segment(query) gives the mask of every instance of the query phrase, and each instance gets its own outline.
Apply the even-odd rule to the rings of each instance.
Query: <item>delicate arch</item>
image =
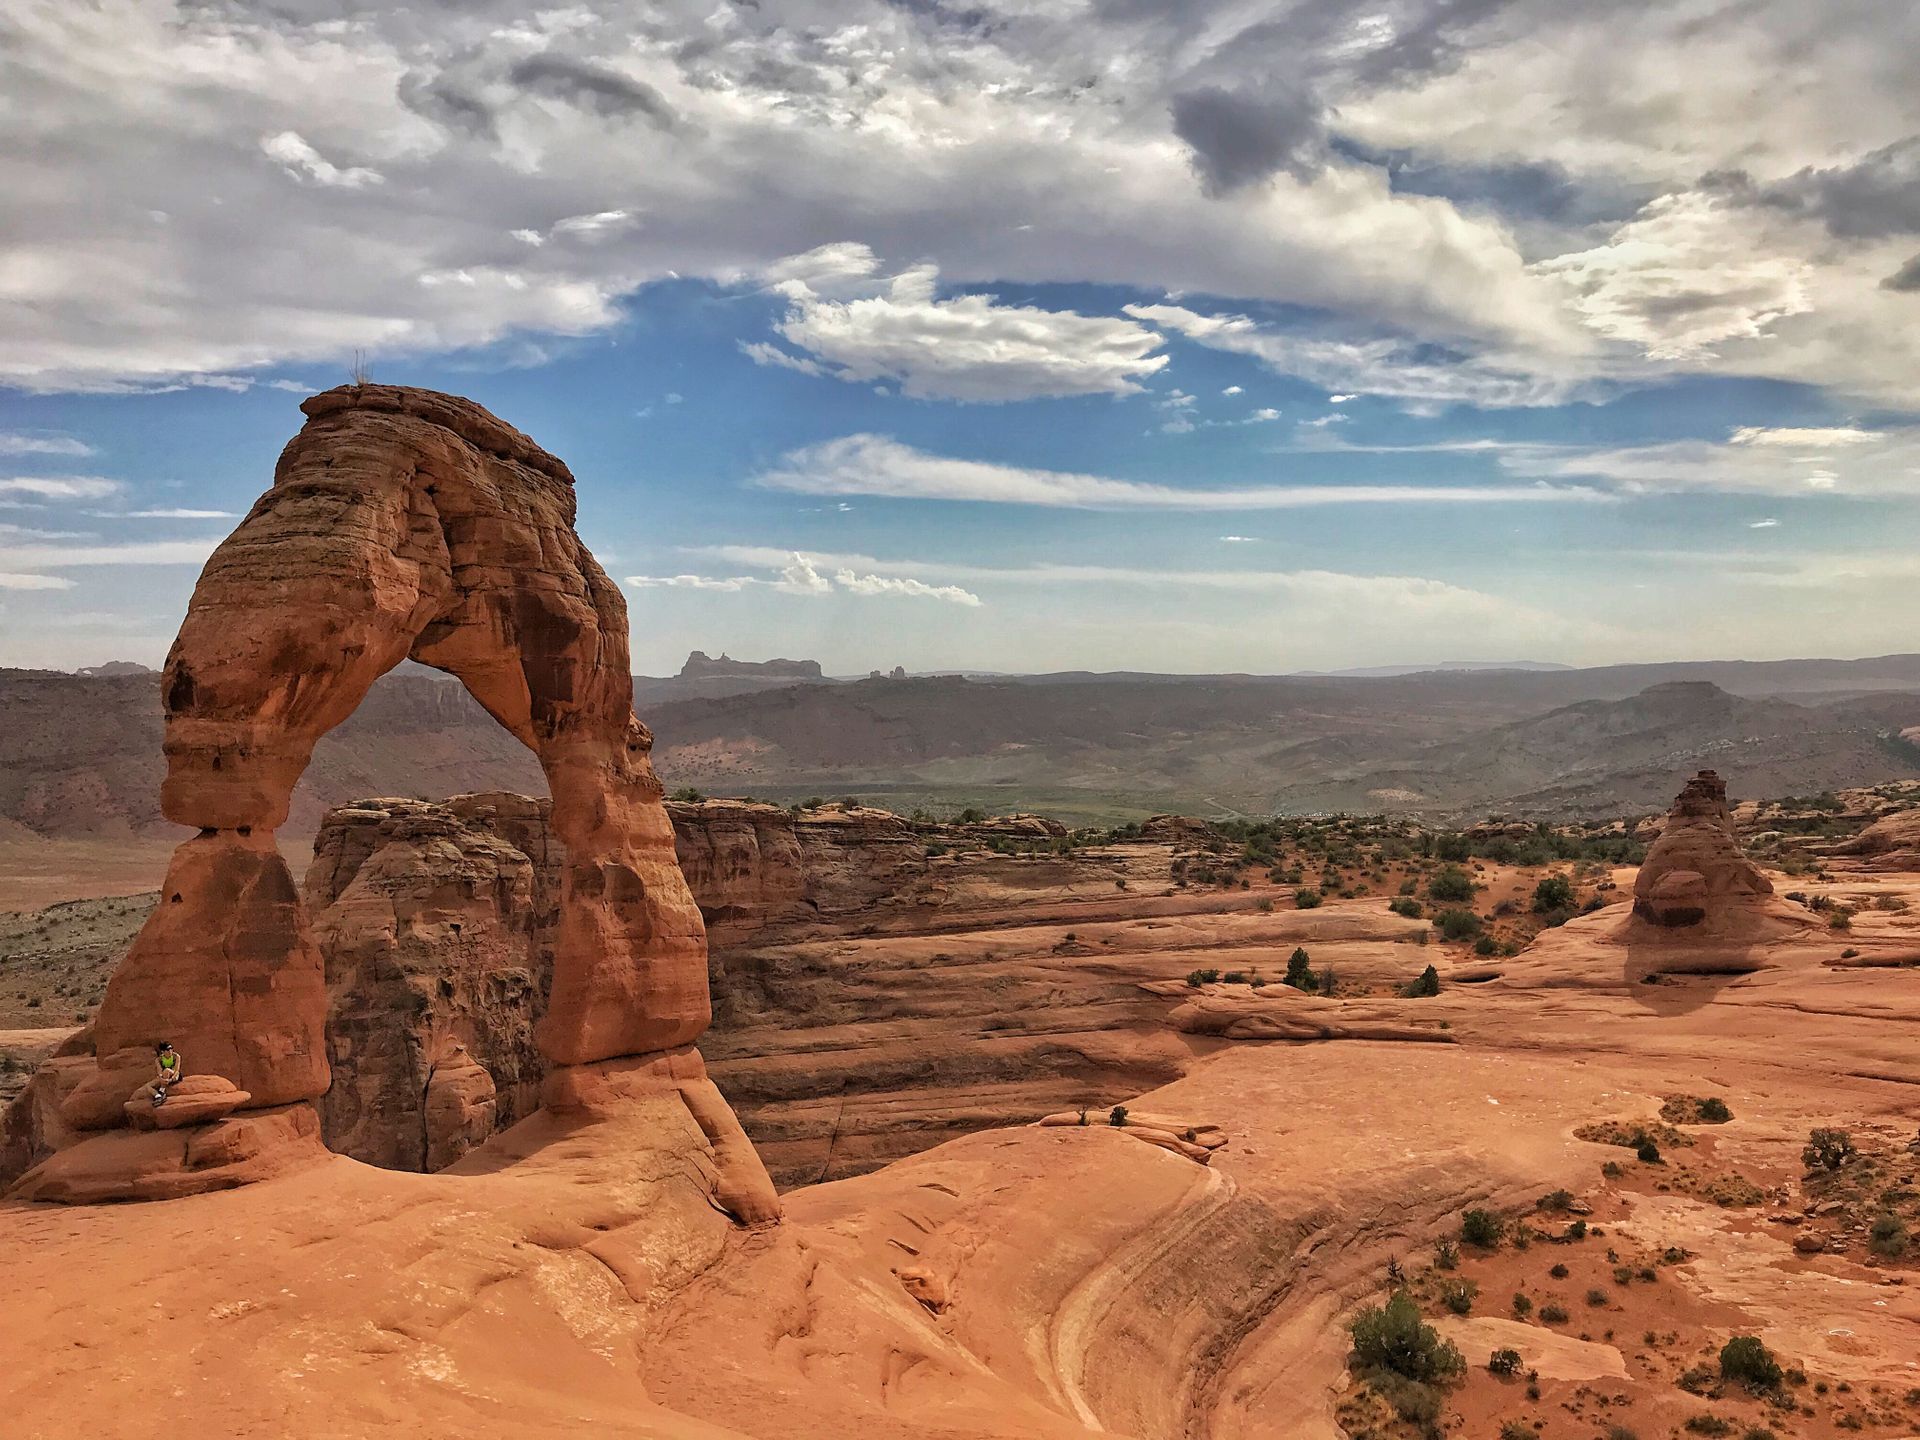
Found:
[[[704,927],[677,865],[647,732],[632,716],[625,600],[576,535],[572,477],[562,463],[470,401],[414,389],[357,385],[306,400],[308,422],[281,455],[271,487],[207,563],[165,667],[165,814],[201,832],[175,852],[162,902],[113,978],[94,1027],[100,1057],[166,1036],[200,1069],[220,1073],[249,1093],[252,1108],[315,1098],[326,1090],[324,974],[301,901],[272,839],[317,739],[352,713],[376,678],[408,657],[456,675],[483,706],[537,754],[552,788],[554,828],[569,855],[551,1001],[537,1038],[550,1064],[566,1066],[687,1046],[709,1023]]]

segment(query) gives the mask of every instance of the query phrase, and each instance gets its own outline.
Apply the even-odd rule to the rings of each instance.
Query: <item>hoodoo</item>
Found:
[[[318,739],[353,712],[375,679],[408,658],[452,674],[541,761],[552,795],[551,828],[565,852],[549,1001],[534,1038],[549,1069],[542,1098],[549,1109],[585,1117],[643,1104],[686,1146],[701,1148],[715,1201],[742,1219],[769,1219],[778,1212],[771,1184],[692,1045],[710,1022],[703,921],[679,869],[647,730],[632,714],[626,602],[576,534],[573,478],[563,463],[471,401],[423,390],[362,384],[321,393],[303,403],[308,422],[280,456],[272,486],[206,564],[164,671],[166,817],[199,830],[174,853],[158,906],[112,979],[92,1030],[92,1062],[69,1066],[62,1117],[85,1137],[26,1176],[18,1193],[41,1199],[133,1198],[233,1185],[323,1154],[309,1107],[328,1090],[326,974],[307,910],[273,836]],[[244,1128],[223,1143],[129,1149],[179,1132],[128,1132],[123,1108],[158,1038],[171,1039],[192,1074],[224,1079],[242,1099],[220,1126]],[[298,1155],[266,1140],[294,1135]]]
[[[1731,828],[1725,783],[1714,770],[1703,770],[1685,784],[1674,802],[1662,831],[1645,856],[1634,887],[1634,916],[1668,928],[1689,928],[1773,895],[1772,883],[1745,857]]]

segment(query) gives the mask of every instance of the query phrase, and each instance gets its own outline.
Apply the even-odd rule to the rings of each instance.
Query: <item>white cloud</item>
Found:
[[[61,577],[0,571],[0,590],[62,590],[74,588],[74,581]]]
[[[1258,537],[1238,535],[1223,535],[1218,538],[1223,543],[1238,544],[1257,543]]]
[[[801,356],[760,341],[742,347],[756,361],[851,382],[891,381],[909,396],[979,402],[1138,392],[1141,380],[1167,365],[1157,333],[1123,319],[1000,304],[990,296],[965,294],[937,299],[938,271],[931,265],[915,265],[885,280],[868,278],[877,266],[861,245],[842,244],[782,261],[773,287],[788,299],[788,311],[776,330]],[[831,286],[832,293],[817,291],[804,275]]]
[[[1416,408],[1459,403],[1488,407],[1538,406],[1564,403],[1578,391],[1583,380],[1574,367],[1536,357],[1510,362],[1465,351],[1439,352],[1408,337],[1334,338],[1260,323],[1243,314],[1203,314],[1179,304],[1126,304],[1125,313],[1210,348],[1253,357],[1269,369],[1335,390],[1359,390],[1384,395]]]
[[[1882,433],[1848,426],[1803,428],[1745,427],[1735,429],[1729,439],[1732,444],[1770,446],[1822,451],[1836,447],[1878,443],[1883,439]]]
[[[20,565],[32,568],[58,569],[72,567],[152,565],[198,565],[204,562],[223,537],[207,537],[202,539],[85,545],[41,543],[19,544],[0,544],[0,565]]]
[[[1328,398],[1328,403],[1336,405],[1345,404],[1358,397],[1351,394],[1331,394]]]
[[[1781,524],[1777,518],[1770,517],[1748,523],[1750,529],[1760,529],[1776,528]]]
[[[1688,441],[1609,449],[1517,448],[1501,453],[1501,466],[1516,473],[1558,480],[1606,480],[1626,491],[1652,492],[1692,490],[1789,496],[1808,492],[1868,498],[1920,497],[1920,426],[1869,431],[1848,427],[1797,429],[1739,429],[1724,442]]]
[[[213,509],[177,508],[158,508],[116,512],[87,512],[104,517],[138,519],[239,519],[239,513]]]
[[[1764,222],[1748,211],[1697,191],[1660,197],[1598,247],[1538,263],[1537,272],[1566,281],[1574,291],[1574,306],[1601,335],[1635,345],[1656,361],[1709,358],[1723,341],[1762,338],[1774,322],[1810,309],[1806,262],[1760,242]]]
[[[816,495],[858,494],[928,500],[971,501],[1086,509],[1138,509],[1212,511],[1265,510],[1341,504],[1365,504],[1597,502],[1609,497],[1589,488],[1540,484],[1450,485],[1271,485],[1226,489],[1181,487],[935,456],[882,436],[858,434],[789,452],[779,467],[756,476],[756,483],[769,488]]]
[[[0,495],[25,495],[39,500],[100,499],[118,493],[122,486],[116,481],[102,477],[80,476],[35,476],[31,477],[0,477]]]
[[[96,453],[93,447],[74,437],[62,434],[33,434],[14,431],[0,431],[0,455],[50,455],[84,457]]]
[[[261,149],[295,179],[322,186],[354,189],[382,183],[385,177],[371,169],[357,166],[342,168],[330,163],[300,135],[292,131],[284,131],[261,139]]]
[[[932,585],[907,575],[884,575],[871,570],[861,575],[850,565],[796,551],[772,551],[757,549],[722,558],[737,558],[739,563],[762,565],[777,572],[772,578],[757,576],[707,577],[687,573],[673,576],[628,576],[625,582],[638,588],[677,588],[734,593],[761,588],[792,595],[816,597],[842,593],[864,597],[895,597],[935,599],[977,609],[983,603],[977,595],[955,585]],[[823,564],[832,570],[831,577],[820,572]]]
[[[1236,385],[1225,387],[1221,392],[1222,395],[1230,397],[1239,395],[1244,393],[1243,387]]]

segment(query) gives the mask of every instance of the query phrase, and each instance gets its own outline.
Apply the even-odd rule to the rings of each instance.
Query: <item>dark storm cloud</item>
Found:
[[[1380,150],[1358,144],[1347,137],[1335,136],[1330,145],[1338,155],[1385,169],[1395,193],[1441,197],[1467,208],[1489,209],[1506,216],[1576,226],[1627,220],[1658,192],[1656,186],[1631,184],[1609,178],[1580,177],[1555,161],[1512,161],[1477,164],[1439,160],[1407,150]]]
[[[1920,254],[1916,254],[1881,282],[1881,288],[1901,293],[1920,293]]]
[[[1742,173],[1724,177],[1736,187],[1743,183],[1759,203],[1817,218],[1838,238],[1875,239],[1897,234],[1920,233],[1920,136],[1911,136],[1867,154],[1851,164],[1821,168],[1807,167],[1782,180],[1757,187]]]
[[[508,80],[523,89],[574,104],[610,117],[644,116],[664,130],[674,130],[679,118],[657,90],[646,84],[594,62],[549,51],[516,60],[508,72]]]
[[[1191,148],[1193,164],[1211,193],[1225,193],[1268,178],[1283,170],[1305,180],[1322,168],[1325,148],[1324,110],[1317,99],[1305,89],[1272,87],[1260,93],[1235,92],[1214,86],[1174,95],[1171,106],[1174,133]]]

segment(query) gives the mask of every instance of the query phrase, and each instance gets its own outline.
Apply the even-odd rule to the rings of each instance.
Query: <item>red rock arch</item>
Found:
[[[551,998],[536,1039],[552,1067],[548,1103],[573,1104],[608,1087],[563,1070],[635,1055],[661,1060],[640,1070],[679,1092],[710,1142],[758,1174],[733,1177],[749,1209],[772,1207],[772,1189],[690,1045],[710,1022],[704,925],[680,871],[645,728],[633,717],[625,599],[576,535],[573,478],[561,462],[472,402],[400,387],[356,386],[325,392],[302,404],[309,421],[281,454],[272,485],[207,563],[165,667],[165,815],[201,831],[175,852],[160,903],[111,981],[93,1030],[101,1061],[171,1039],[193,1070],[229,1078],[257,1109],[313,1100],[327,1090],[324,973],[301,899],[273,837],[317,740],[356,708],[375,679],[408,657],[456,675],[481,704],[540,758],[553,796],[552,824],[568,855]]]

